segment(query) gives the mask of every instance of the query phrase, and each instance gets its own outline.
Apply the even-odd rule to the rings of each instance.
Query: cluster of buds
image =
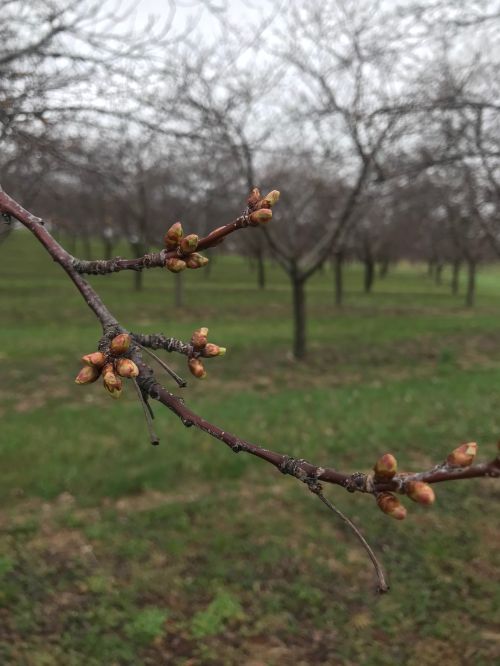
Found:
[[[185,236],[180,222],[175,222],[168,230],[164,238],[164,245],[168,251],[177,250],[179,257],[172,257],[168,258],[165,265],[168,270],[175,273],[178,273],[187,268],[194,269],[201,268],[208,264],[209,259],[196,252],[199,240],[197,234],[190,234]]]
[[[122,391],[122,378],[133,378],[138,376],[139,370],[135,362],[126,356],[130,348],[132,341],[130,334],[123,333],[114,337],[111,341],[109,347],[109,353],[105,353],[98,351],[85,355],[82,358],[84,365],[74,381],[78,384],[87,384],[95,382],[102,374],[104,387],[110,394],[113,398],[119,398]]]
[[[412,500],[417,503],[428,506],[434,503],[435,499],[434,491],[430,485],[421,481],[409,479],[408,481],[402,483],[402,491]],[[376,494],[376,502],[381,511],[398,520],[403,520],[407,514],[407,510],[398,498],[392,492],[380,492]],[[392,454],[386,453],[376,463],[374,467],[374,483],[378,483],[391,481],[395,476],[397,472],[397,460]]]
[[[203,379],[207,376],[201,357],[208,358],[225,355],[226,348],[208,342],[208,328],[203,327],[194,331],[190,341],[193,351],[188,358],[188,366],[192,375],[199,379]]]
[[[277,189],[270,192],[263,198],[258,188],[253,188],[247,202],[248,208],[250,212],[249,217],[251,227],[252,226],[265,225],[272,219],[272,212],[271,208],[276,204],[280,197],[280,193]]]

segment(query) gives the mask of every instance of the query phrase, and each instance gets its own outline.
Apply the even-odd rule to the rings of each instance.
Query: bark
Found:
[[[476,276],[476,262],[473,260],[469,260],[467,263],[467,285],[466,298],[465,303],[467,307],[472,307],[475,302]]]
[[[364,291],[366,294],[371,293],[375,277],[375,263],[371,254],[367,254],[364,259]]]
[[[344,291],[343,276],[344,258],[343,253],[339,251],[335,253],[333,261],[334,282],[335,300],[335,304],[338,308],[343,304]]]
[[[293,297],[293,314],[294,326],[293,349],[294,359],[299,360],[305,359],[306,354],[306,321],[305,298],[305,281],[298,274],[296,270],[292,270],[291,276]]]
[[[142,291],[144,282],[143,279],[143,274],[142,270],[134,271],[134,289],[137,291]],[[135,256],[140,256],[146,253],[147,249],[142,243],[138,242],[130,243],[132,251]]]
[[[461,261],[454,261],[452,267],[452,273],[451,290],[453,295],[457,295],[459,291],[459,278],[461,265]]]
[[[113,248],[113,244],[110,238],[103,238],[103,251],[104,259],[108,261],[112,259]]]
[[[434,276],[435,282],[436,285],[440,286],[442,283],[442,272],[444,267],[444,263],[442,262],[438,262],[435,266]]]

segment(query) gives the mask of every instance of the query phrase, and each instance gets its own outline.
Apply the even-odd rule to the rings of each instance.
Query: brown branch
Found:
[[[282,473],[291,475],[307,484],[331,510],[336,511],[322,494],[319,482],[326,482],[341,486],[350,492],[364,492],[378,497],[388,491],[409,494],[410,482],[420,481],[426,484],[482,477],[500,477],[500,455],[491,462],[457,468],[445,462],[427,471],[409,474],[396,474],[385,480],[373,475],[359,472],[351,474],[320,466],[273,451],[242,439],[207,421],[187,407],[183,399],[175,396],[158,383],[152,369],[142,361],[139,345],[174,350],[189,355],[193,347],[175,339],[159,335],[144,336],[133,333],[133,338],[138,344],[133,345],[130,355],[137,365],[140,371],[136,381],[141,397],[149,396],[163,404],[179,417],[186,427],[193,426],[226,444],[235,453],[243,451],[270,463]],[[35,235],[55,261],[62,266],[100,322],[105,331],[98,347],[103,351],[118,333],[125,332],[92,288],[76,270],[73,257],[60,245],[56,242],[45,228],[41,220],[23,208],[0,188],[0,213],[16,218]],[[246,213],[234,222],[216,230],[200,241],[199,249],[213,246],[229,233],[248,225],[248,218]],[[368,551],[377,572],[380,590],[385,591],[387,587],[381,568],[368,546]],[[354,526],[357,536],[367,548],[366,541]],[[342,519],[352,526],[342,514]],[[143,400],[143,408],[147,406]]]
[[[135,259],[123,259],[119,257],[109,260],[100,260],[90,261],[72,258],[72,264],[75,271],[80,274],[107,274],[117,272],[124,270],[134,270],[139,271],[150,268],[164,267],[169,258],[181,258],[189,255],[178,249],[169,251],[165,249],[155,253],[151,253]],[[238,230],[251,226],[248,215],[245,213],[230,223],[216,229],[203,238],[199,239],[196,250],[201,251],[216,246],[228,235]]]

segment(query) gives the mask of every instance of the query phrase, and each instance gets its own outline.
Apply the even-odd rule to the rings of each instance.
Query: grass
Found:
[[[437,487],[438,502],[430,511],[411,505],[407,521],[398,524],[378,512],[371,499],[328,488],[328,495],[359,524],[390,572],[392,592],[380,599],[373,594],[373,574],[355,540],[301,485],[181,424],[166,410],[156,409],[161,447],[149,447],[140,409],[129,386],[119,403],[108,399],[99,385],[80,387],[73,383],[81,354],[94,350],[100,330],[72,285],[29,236],[19,230],[0,246],[0,419],[0,664],[20,666],[99,666],[103,664],[276,665],[493,664],[500,656],[500,589],[492,584],[499,570],[498,484],[488,479]],[[192,407],[224,428],[277,450],[348,470],[368,470],[381,453],[393,451],[403,468],[418,468],[438,461],[461,441],[477,439],[481,457],[492,457],[500,430],[498,403],[500,380],[500,270],[487,266],[479,274],[477,307],[469,311],[449,291],[447,275],[441,287],[428,280],[423,267],[399,266],[367,296],[360,294],[361,272],[358,266],[348,268],[346,307],[335,311],[329,270],[308,284],[309,359],[300,365],[290,359],[290,288],[276,266],[268,266],[269,287],[259,291],[245,261],[233,257],[217,258],[209,278],[203,271],[190,272],[186,279],[186,308],[173,308],[173,277],[160,270],[144,274],[144,292],[131,292],[132,274],[93,279],[109,308],[132,330],[161,331],[186,339],[195,327],[209,325],[211,340],[229,348],[226,357],[210,361],[206,382],[191,382],[185,396]],[[184,359],[172,359],[177,371],[186,374]]]

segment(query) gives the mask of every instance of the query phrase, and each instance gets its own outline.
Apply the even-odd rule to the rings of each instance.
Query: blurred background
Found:
[[[0,0],[0,184],[45,223],[70,253],[83,258],[133,257],[161,248],[164,232],[179,219],[187,232],[203,235],[240,215],[252,186],[283,193],[269,227],[241,231],[210,252],[207,268],[175,275],[159,270],[90,278],[108,306],[128,330],[165,333],[187,341],[195,327],[209,326],[210,340],[229,349],[225,357],[207,363],[208,378],[182,390],[188,404],[218,426],[271,449],[348,471],[368,471],[382,453],[393,452],[403,469],[423,469],[437,463],[462,441],[478,441],[481,459],[493,458],[499,433],[500,319],[500,3],[492,0],[303,1],[173,0],[112,1]],[[371,498],[327,487],[327,494],[359,524],[388,569],[392,591],[377,598],[370,565],[355,539],[299,484],[179,423],[166,409],[155,409],[160,448],[151,448],[136,394],[127,389],[119,402],[109,401],[99,385],[75,386],[80,356],[95,349],[100,327],[62,271],[25,230],[0,219],[0,663],[18,666],[165,664],[275,666],[321,664],[489,664],[500,658],[500,618],[498,489],[491,479],[441,485],[431,511],[411,505],[407,521],[396,522],[379,512]],[[189,379],[185,359],[167,359]]]

